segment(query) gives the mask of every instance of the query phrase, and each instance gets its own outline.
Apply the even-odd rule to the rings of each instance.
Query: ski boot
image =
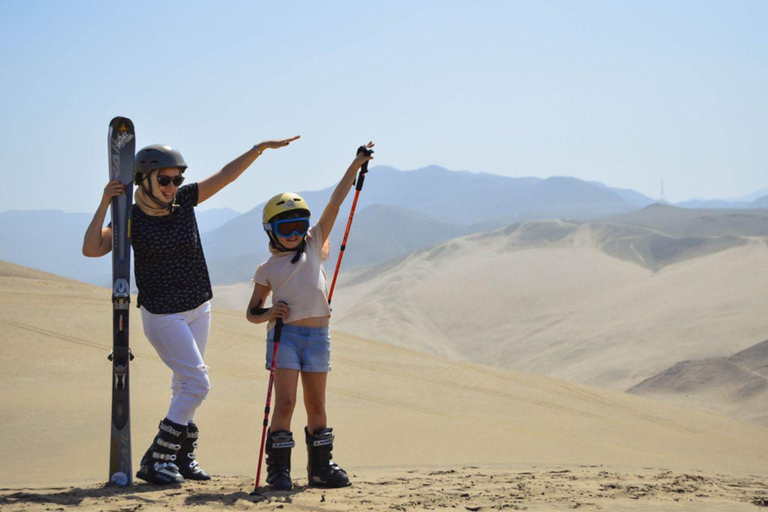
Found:
[[[196,456],[194,452],[198,445],[197,440],[199,436],[199,430],[195,423],[191,421],[188,424],[188,429],[186,438],[182,441],[179,453],[179,462],[178,460],[179,473],[187,480],[210,480],[211,476],[202,468],[200,467],[198,462],[195,460]]]
[[[183,483],[185,480],[175,463],[177,454],[186,435],[187,429],[186,425],[177,424],[166,418],[159,423],[159,431],[153,443],[142,458],[140,468],[136,476],[141,479],[154,484],[162,485]]]
[[[291,450],[295,445],[292,432],[281,430],[282,431],[269,432],[265,447],[267,471],[267,476],[266,481],[273,489],[278,491],[289,490],[293,487],[290,475],[290,464]]]
[[[308,430],[305,426],[305,434],[308,453],[308,476],[309,486],[314,487],[318,487],[337,488],[351,485],[347,473],[335,463],[331,459],[334,437],[332,433],[333,429],[328,427],[319,429],[315,431],[314,435],[310,435]]]

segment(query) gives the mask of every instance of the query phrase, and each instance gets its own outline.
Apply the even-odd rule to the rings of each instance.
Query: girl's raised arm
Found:
[[[335,223],[340,207],[346,198],[355,180],[357,172],[363,164],[373,159],[372,155],[361,152],[355,158],[334,191],[318,223],[320,225],[322,233],[322,243],[325,244]],[[367,149],[374,147],[373,142],[369,142],[365,147]]]

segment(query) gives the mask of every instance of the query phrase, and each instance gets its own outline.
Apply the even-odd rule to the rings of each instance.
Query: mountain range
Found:
[[[565,177],[541,178],[515,178],[464,171],[449,171],[436,165],[407,172],[384,166],[371,168],[361,195],[349,241],[355,250],[346,252],[343,265],[346,271],[378,264],[459,236],[489,231],[529,220],[558,218],[581,221],[631,212],[654,203],[653,199],[632,190],[612,188],[603,184]],[[11,211],[0,213],[0,259],[103,286],[109,286],[111,267],[109,258],[94,260],[83,257],[80,252],[82,236],[93,215],[53,211]],[[242,215],[229,209],[198,210],[197,217],[213,284],[230,284],[249,280],[258,264],[268,258],[267,239],[261,225],[262,203]],[[349,193],[331,237],[331,261],[336,259],[353,194]],[[322,190],[301,192],[318,218],[334,187],[330,187]],[[768,202],[768,196],[756,199],[749,207],[758,207]]]
[[[0,260],[7,261],[74,279],[104,286],[110,286],[111,278],[111,258],[85,258],[81,252],[84,234],[93,217],[93,213],[67,213],[55,210],[37,210],[23,211],[13,210],[0,213]],[[240,214],[232,209],[213,209],[195,212],[201,233],[215,229]],[[110,222],[108,213],[105,223]]]

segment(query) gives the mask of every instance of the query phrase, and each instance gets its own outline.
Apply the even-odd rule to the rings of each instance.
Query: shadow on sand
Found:
[[[0,508],[23,505],[56,505],[66,507],[77,507],[85,500],[96,499],[106,504],[113,498],[134,501],[137,507],[165,503],[167,498],[187,494],[183,503],[188,506],[211,504],[232,506],[239,500],[261,503],[278,502],[291,503],[294,495],[304,492],[309,487],[296,485],[291,491],[271,491],[264,488],[258,495],[251,495],[248,491],[226,492],[206,492],[206,487],[197,486],[193,487],[179,485],[163,486],[141,483],[128,487],[122,487],[111,484],[91,488],[73,487],[67,488],[63,487],[40,490],[22,490],[8,494],[13,489],[0,489]],[[125,505],[121,503],[121,509],[125,509]]]
[[[30,504],[51,504],[73,506],[77,506],[85,499],[108,499],[112,497],[117,497],[133,499],[143,503],[152,503],[156,501],[140,495],[160,491],[177,491],[181,489],[182,485],[165,486],[161,487],[149,484],[139,484],[128,487],[123,487],[112,484],[106,484],[101,487],[85,488],[77,487],[63,488],[54,488],[38,491],[22,491],[0,495],[0,507],[13,505]],[[0,493],[6,492],[10,489],[2,489]]]
[[[255,503],[269,503],[274,501],[282,503],[292,503],[292,497],[303,492],[310,487],[304,486],[295,485],[290,491],[272,491],[268,489],[261,489],[259,494],[253,495],[245,491],[225,493],[195,493],[185,498],[184,505],[189,506],[211,504],[218,504],[228,506],[234,506],[236,502],[240,500],[249,501]]]

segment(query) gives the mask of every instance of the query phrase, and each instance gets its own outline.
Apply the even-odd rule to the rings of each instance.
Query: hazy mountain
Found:
[[[676,206],[687,208],[726,209],[737,209],[760,208],[764,208],[768,207],[768,200],[761,201],[768,196],[768,189],[764,189],[739,198],[727,199],[695,199],[677,203]]]
[[[198,209],[196,212],[196,217],[200,233],[206,233],[214,230],[231,220],[242,214],[230,208],[217,208],[215,209],[202,210]]]
[[[768,196],[768,189],[764,189],[742,197],[727,199],[702,199],[698,198],[675,203],[674,206],[693,209],[733,209],[768,208]],[[639,208],[643,208],[655,203],[672,205],[665,201],[653,199],[631,189],[621,189],[607,186],[599,182],[594,181],[589,183],[611,190],[630,203]]]
[[[377,204],[401,207],[448,223],[468,225],[489,221],[502,222],[506,225],[519,220],[564,216],[577,219],[593,218],[636,209],[633,205],[609,189],[572,178],[560,177],[546,179],[534,178],[513,178],[481,173],[472,173],[465,171],[449,171],[436,165],[412,171],[400,171],[390,167],[380,166],[371,169],[366,179],[366,185],[360,196],[360,206]],[[262,204],[221,227],[206,238],[212,255],[222,249],[229,253],[242,250],[227,244],[220,246],[222,242],[238,237],[244,237],[240,246],[247,246],[254,241],[250,229],[261,226]],[[313,208],[315,215],[319,215],[335,186],[317,192],[299,192]],[[353,190],[342,208],[347,213],[352,200]]]
[[[0,260],[11,262],[63,276],[103,286],[110,286],[111,278],[111,258],[107,256],[100,258],[88,258],[82,255],[83,236],[93,217],[93,213],[66,213],[56,210],[35,210],[23,211],[15,210],[0,213]],[[228,208],[196,212],[201,231],[205,228],[213,229],[238,213]],[[105,222],[109,223],[109,212]]]
[[[633,205],[639,208],[643,208],[658,201],[631,189],[623,189],[610,187],[602,183],[593,181],[591,184],[606,188],[612,191]]]
[[[95,283],[108,284],[111,279],[111,259],[107,258],[94,259],[83,257],[82,252],[83,236],[93,217],[93,213],[66,213],[56,210],[43,210],[17,211],[0,212],[0,260],[11,262],[75,279]]]
[[[762,189],[758,191],[738,198],[732,199],[736,202],[744,202],[749,203],[754,201],[765,196],[768,196],[768,189]]]
[[[467,225],[487,219],[508,217],[516,215],[520,209],[520,204],[523,199],[530,196],[542,181],[538,178],[512,178],[483,173],[472,173],[465,171],[450,171],[438,166],[432,166],[412,171],[400,171],[390,167],[381,166],[373,169],[366,179],[366,185],[361,195],[366,204],[382,204],[407,208],[412,211],[451,223]]]
[[[633,205],[605,186],[591,184],[574,178],[558,177],[546,179],[532,178],[513,178],[462,171],[451,171],[435,166],[404,172],[388,167],[374,167],[366,179],[366,185],[361,193],[350,242],[356,250],[345,253],[344,268],[348,270],[375,264],[454,237],[510,225],[521,220],[564,217],[578,219],[587,219],[634,210]],[[251,278],[256,264],[268,257],[266,236],[261,227],[262,203],[253,209],[209,233],[202,235],[213,281],[217,284],[227,284]],[[354,192],[351,192],[342,208],[331,238],[334,262],[345,227]],[[300,192],[318,217],[332,193],[332,188],[314,192]]]
[[[629,190],[613,189],[604,185],[566,177],[540,178],[515,178],[463,171],[451,171],[435,166],[404,172],[388,167],[372,167],[360,198],[351,240],[356,249],[345,254],[344,268],[349,270],[376,263],[465,234],[494,230],[522,221],[552,218],[562,218],[580,221],[628,213],[651,199]],[[0,213],[0,258],[16,263],[101,285],[109,285],[111,269],[109,258],[87,259],[80,254],[81,238],[93,214],[68,214],[52,211],[16,211]],[[250,278],[257,263],[267,258],[267,240],[261,225],[262,204],[241,215],[229,209],[199,210],[197,216],[205,251],[214,283],[227,283]],[[330,187],[322,190],[301,192],[318,219],[334,188]],[[353,197],[353,190],[342,208],[332,238],[333,259],[339,245]]]
[[[534,178],[515,178],[463,171],[450,171],[437,166],[404,172],[388,167],[377,167],[367,179],[364,193],[369,204],[386,204],[404,207],[416,212],[449,222],[466,225],[501,219],[507,224],[522,220],[564,217],[579,219],[595,218],[636,209],[633,205],[611,190],[573,178],[555,177],[546,179]]]
[[[688,209],[659,204],[655,204],[641,210],[626,214],[611,217],[607,220],[635,226],[639,226],[661,231],[667,234],[682,237],[704,237],[738,235],[736,236],[768,236],[768,210],[754,209],[739,210],[727,209]]]
[[[675,206],[694,209],[745,209],[751,207],[749,202],[722,200],[713,200],[695,199],[682,202],[675,203]]]

